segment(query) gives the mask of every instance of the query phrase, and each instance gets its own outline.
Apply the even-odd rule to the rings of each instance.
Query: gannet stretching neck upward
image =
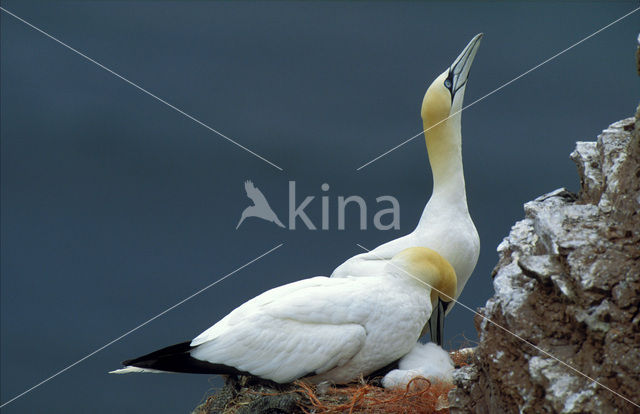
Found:
[[[401,251],[388,261],[383,272],[376,276],[335,278],[315,277],[274,288],[245,303],[191,341],[165,348],[141,357],[123,362],[126,367],[112,373],[147,372],[181,372],[219,374],[248,373],[283,384],[305,376],[311,382],[330,381],[344,383],[383,367],[408,353],[414,346],[436,303],[450,300],[456,292],[456,278],[454,268],[434,250],[421,247],[415,247]]]
[[[429,158],[433,176],[433,193],[426,206],[416,228],[412,233],[379,246],[372,251],[354,256],[335,269],[330,277],[337,278],[348,276],[369,276],[379,274],[385,270],[387,260],[402,250],[414,246],[428,247],[436,251],[451,263],[458,276],[456,298],[460,295],[478,260],[480,244],[478,233],[469,214],[467,204],[461,150],[461,112],[466,84],[470,68],[479,46],[483,34],[478,34],[470,42],[450,67],[433,81],[424,97],[421,112]],[[430,324],[432,341],[442,344],[443,327],[445,311],[451,311],[441,304],[432,313]]]

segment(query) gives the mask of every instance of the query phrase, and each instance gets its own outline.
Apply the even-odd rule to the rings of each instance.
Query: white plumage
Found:
[[[473,38],[450,67],[433,81],[425,94],[421,112],[430,162],[433,175],[433,192],[414,231],[407,235],[383,244],[369,252],[359,254],[347,260],[335,269],[331,276],[333,278],[377,275],[384,271],[385,261],[404,249],[415,246],[428,247],[436,251],[449,261],[454,268],[458,279],[455,298],[459,297],[479,258],[480,242],[477,231],[468,211],[461,148],[461,111],[466,83],[470,68],[478,48],[482,33]]]
[[[460,112],[467,76],[481,37],[477,35],[450,68],[437,78],[427,90],[422,109],[427,146],[434,179],[434,190],[417,227],[412,233],[348,260],[334,271],[331,278],[317,277],[292,283],[270,290],[243,304],[191,341],[171,346],[122,363],[126,366],[114,373],[143,372],[248,373],[283,384],[302,377],[317,383],[325,381],[344,383],[383,367],[414,350],[405,360],[410,366],[425,355],[416,343],[433,312],[436,318],[437,339],[441,340],[443,317],[449,303],[460,294],[478,259],[479,238],[467,208],[461,153]],[[252,213],[260,205],[269,210],[265,197],[251,183],[246,182],[247,195],[256,203],[244,210],[241,220],[252,214],[280,224],[275,215]],[[432,360],[441,373],[446,364]],[[405,378],[407,372],[393,374]]]
[[[430,313],[429,295],[425,288],[416,286],[416,282],[405,278],[378,277],[365,280],[353,278],[334,280],[324,277],[315,277],[271,290],[240,307],[192,341],[191,346],[199,345],[191,354],[194,358],[233,366],[261,377],[284,383],[312,373],[321,374],[314,379],[327,379],[337,382],[347,382],[362,373],[368,373],[399,358],[411,349]]]
[[[415,344],[432,310],[432,302],[446,299],[433,292],[429,286],[433,286],[445,294],[452,295],[455,291],[455,275],[452,267],[434,251],[424,248],[411,248],[400,253],[388,262],[382,275],[366,278],[340,278],[314,277],[272,289],[241,305],[217,323],[193,339],[185,351],[176,355],[175,346],[167,348],[170,352],[159,351],[124,363],[129,366],[115,373],[142,372],[149,369],[164,371],[167,367],[184,372],[178,364],[182,361],[189,364],[211,364],[211,373],[222,373],[218,367],[223,366],[282,383],[305,377],[312,382],[330,381],[344,383],[372,372],[398,359],[409,352]]]
[[[439,346],[432,342],[425,344],[417,343],[411,351],[400,360],[398,369],[393,370],[387,373],[381,382],[385,388],[395,388],[399,387],[404,388],[414,377],[424,377],[428,379],[433,379],[451,383],[453,379],[454,364],[449,354]]]

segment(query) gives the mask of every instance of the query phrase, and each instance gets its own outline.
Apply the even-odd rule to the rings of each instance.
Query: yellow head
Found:
[[[447,70],[434,80],[426,92],[422,104],[421,111],[421,115],[426,129],[440,123],[451,115],[452,101],[452,97],[450,91],[445,87],[444,82],[447,80],[448,72]]]
[[[425,128],[426,129],[433,127],[438,124],[451,116],[455,116],[456,112],[461,110],[463,101],[465,88],[471,66],[483,35],[478,33],[469,43],[450,67],[433,81],[426,93],[423,100],[421,112]]]
[[[391,272],[401,277],[410,278],[431,290],[431,299],[432,305],[434,305],[439,297],[443,302],[450,302],[455,298],[457,287],[457,278],[454,270],[450,263],[439,254],[433,250],[425,247],[412,247],[403,250],[394,256],[389,264]]]

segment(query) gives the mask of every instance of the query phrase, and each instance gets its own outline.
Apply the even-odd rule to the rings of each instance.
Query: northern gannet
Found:
[[[480,242],[477,231],[468,211],[463,170],[461,147],[461,112],[464,94],[470,68],[480,44],[482,34],[478,34],[468,44],[449,68],[434,80],[427,90],[422,103],[421,113],[429,159],[433,177],[433,192],[414,231],[409,234],[381,245],[371,251],[357,255],[349,259],[335,269],[330,277],[337,278],[349,276],[368,276],[380,274],[386,267],[386,261],[404,249],[414,246],[428,247],[436,251],[452,264],[457,276],[457,291],[454,298],[458,298],[476,265],[479,256]],[[432,341],[442,345],[444,316],[452,307],[446,308],[446,303],[440,303],[432,313],[430,324]]]
[[[179,372],[217,374],[247,373],[284,384],[303,377],[314,383],[325,381],[344,383],[377,370],[407,354],[415,345],[434,305],[440,301],[450,301],[456,291],[456,278],[454,269],[445,259],[433,250],[421,247],[413,247],[401,251],[388,261],[383,272],[376,276],[333,278],[319,276],[284,285],[270,290],[243,304],[191,341],[171,346],[131,360],[123,361],[124,368],[111,373],[148,372]]]

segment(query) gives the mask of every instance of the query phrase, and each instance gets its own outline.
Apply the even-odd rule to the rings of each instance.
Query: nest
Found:
[[[416,377],[403,388],[385,389],[380,384],[381,376],[372,377],[342,386],[334,386],[326,384],[313,385],[303,381],[297,381],[291,384],[279,384],[248,376],[228,378],[224,388],[207,398],[203,404],[196,408],[193,414],[339,414],[348,413],[387,414],[414,413],[418,414],[449,413],[448,393],[455,387],[451,383],[436,381],[421,377]],[[474,349],[466,348],[450,353],[455,365],[459,367],[471,363]]]
[[[299,388],[298,392],[303,393],[303,400],[309,402],[300,406],[302,411],[306,414],[370,413],[375,414],[415,413],[417,414],[448,413],[448,393],[453,388],[452,384],[441,382],[434,382],[422,377],[416,377],[403,389],[386,389],[369,383],[363,382],[342,387],[332,387],[326,391],[319,394],[317,388],[302,382],[296,384]]]

